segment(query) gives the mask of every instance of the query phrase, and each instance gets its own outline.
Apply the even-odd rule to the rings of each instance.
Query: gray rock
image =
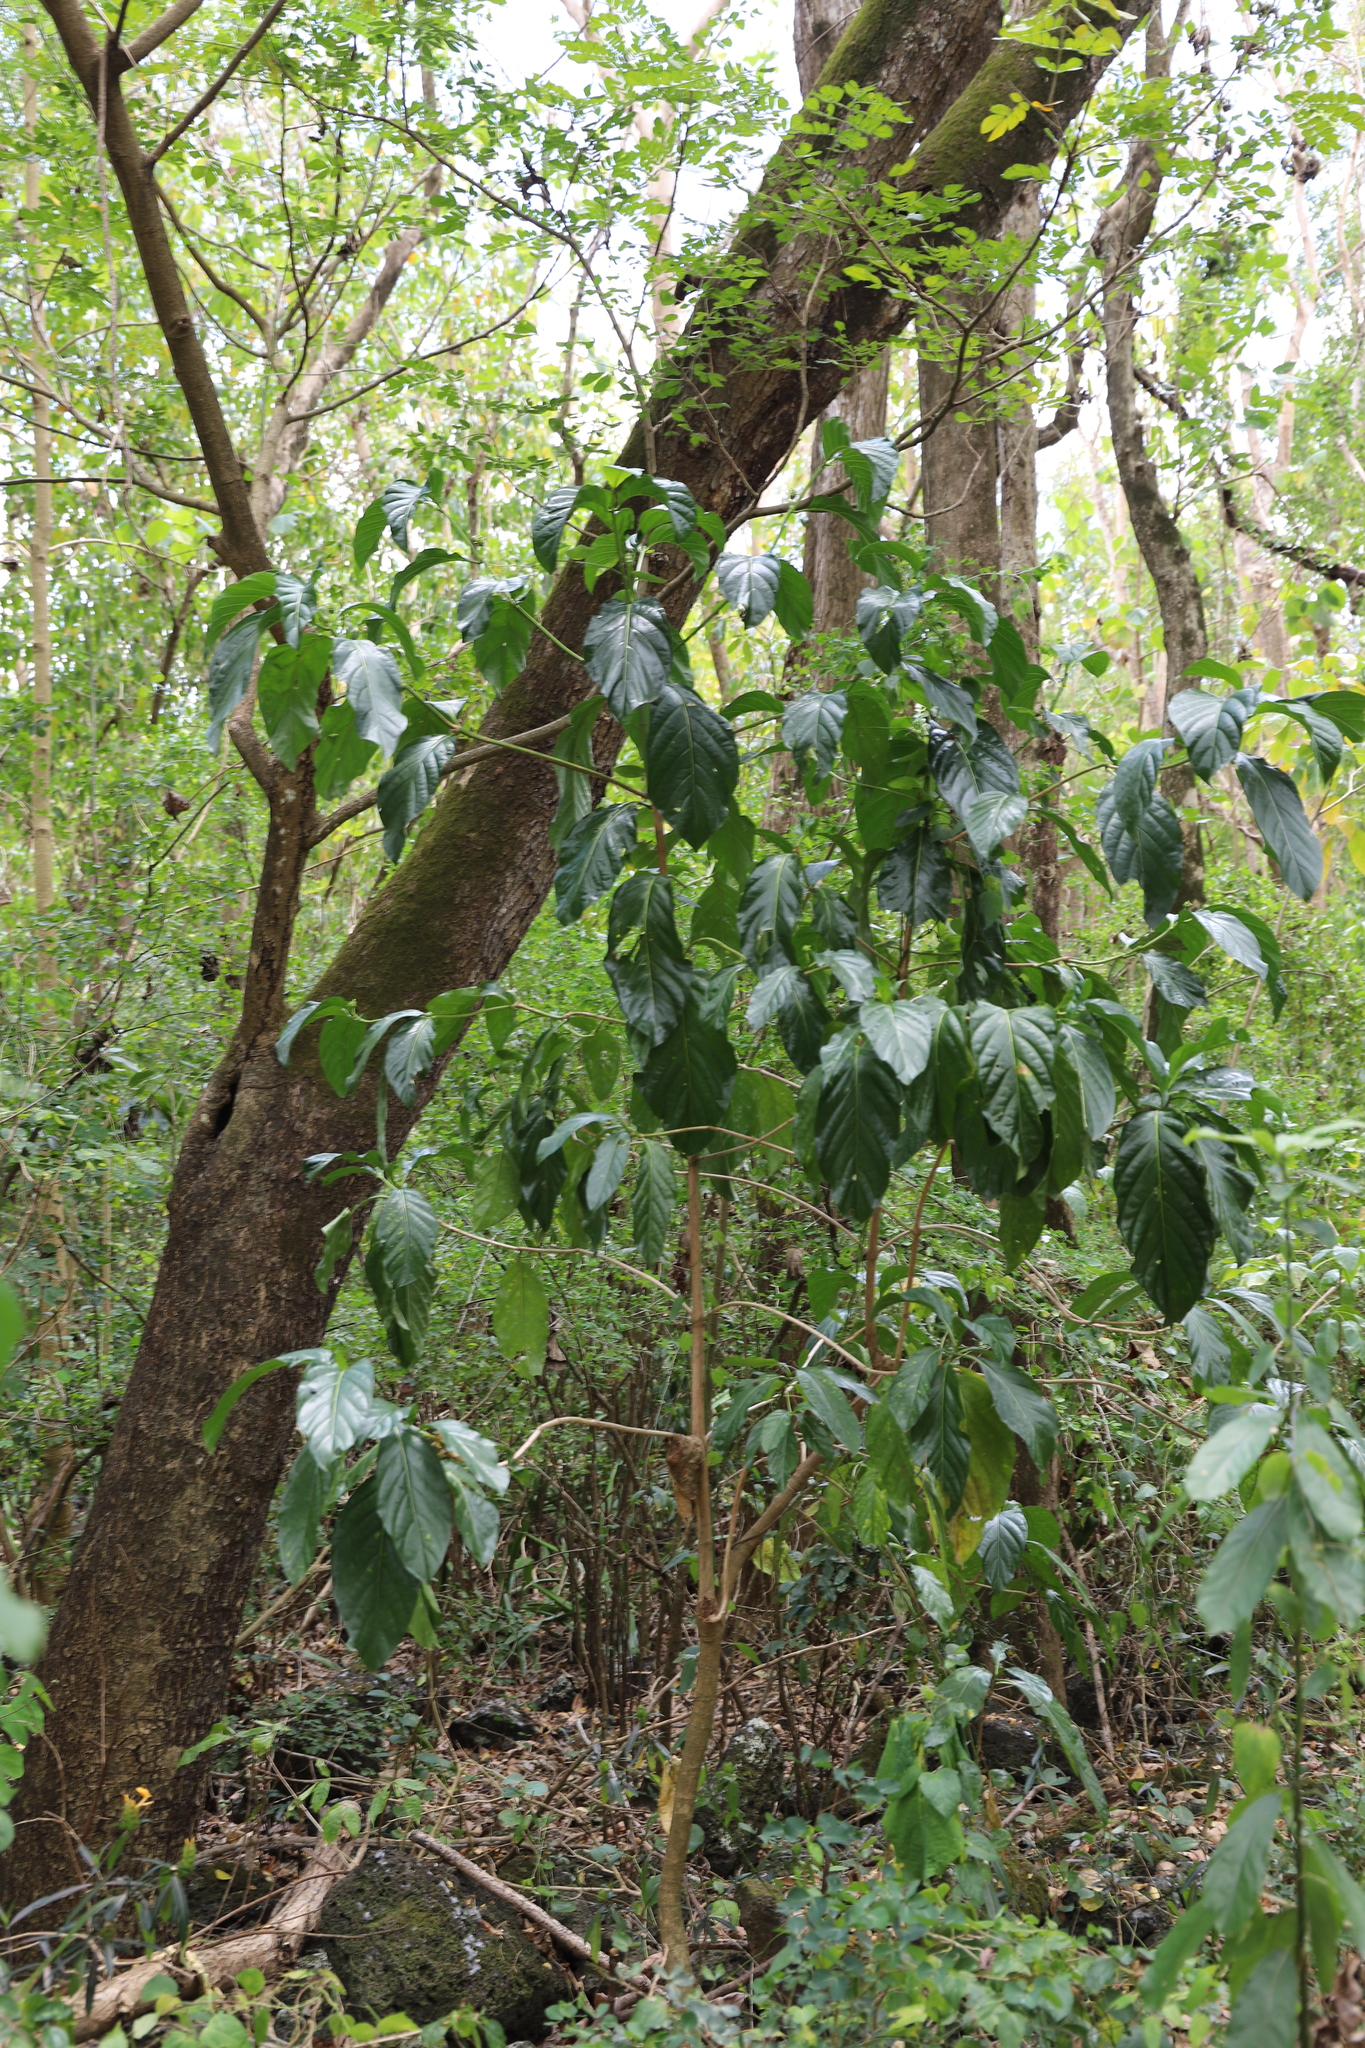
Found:
[[[464,1715],[447,1721],[447,1731],[452,1743],[463,1748],[507,1750],[524,1741],[535,1739],[539,1732],[534,1722],[514,1703],[495,1701],[483,1705]]]
[[[403,1850],[382,1844],[371,1848],[360,1868],[329,1893],[319,1931],[331,1966],[342,1982],[349,2010],[378,2017],[402,2011],[417,2025],[429,2024],[461,2006],[471,2006],[500,2024],[508,2036],[542,2037],[548,2008],[568,1994],[567,1979],[526,1937],[518,1914],[493,1898],[464,1891],[453,1876]]]
[[[576,1698],[581,1697],[586,1701],[591,1699],[592,1691],[590,1681],[578,1672],[566,1672],[552,1679],[535,1702],[538,1711],[564,1713],[571,1712]]]
[[[785,1753],[779,1736],[767,1720],[756,1716],[742,1725],[728,1745],[712,1782],[714,1801],[697,1809],[695,1822],[702,1828],[704,1853],[716,1875],[729,1876],[758,1857],[764,1823],[781,1807]]]
[[[981,1762],[988,1769],[997,1768],[1016,1773],[1027,1772],[1044,1740],[1037,1723],[1027,1716],[1011,1712],[991,1712],[982,1717],[979,1724]]]
[[[747,1877],[736,1887],[735,1898],[740,1914],[740,1922],[754,1963],[762,1968],[785,1946],[785,1936],[781,1919],[781,1898],[776,1886],[761,1879]]]

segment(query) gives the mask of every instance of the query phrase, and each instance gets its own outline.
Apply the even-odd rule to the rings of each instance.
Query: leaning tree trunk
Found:
[[[204,1454],[199,1430],[225,1388],[248,1364],[321,1339],[332,1302],[312,1282],[323,1221],[360,1189],[309,1189],[298,1176],[305,1155],[366,1145],[373,1133],[372,1100],[338,1101],[321,1080],[309,1037],[285,1071],[272,1051],[284,1009],[284,970],[313,802],[306,760],[271,796],[272,822],[242,1025],[196,1110],[173,1179],[169,1231],[151,1310],[41,1672],[53,1703],[44,1742],[34,1743],[14,1811],[19,1833],[1,1868],[6,1897],[25,1900],[80,1876],[74,1841],[108,1836],[125,1790],[144,1785],[152,1795],[141,1839],[151,1853],[174,1854],[199,1819],[208,1761],[180,1770],[178,1757],[222,1712],[237,1629],[292,1431],[292,1388],[284,1374],[270,1375],[241,1402],[214,1458]],[[738,314],[708,290],[662,372],[669,396],[631,435],[620,460],[685,481],[700,504],[731,520],[751,510],[803,431],[843,385],[852,356],[888,341],[909,319],[911,302],[845,279],[859,246],[855,224],[832,262],[828,223],[806,236],[789,209],[812,160],[784,143],[734,239],[750,285]],[[313,992],[348,996],[371,1017],[497,976],[540,909],[555,869],[547,834],[557,795],[548,766],[504,752],[453,778],[411,851],[370,905]],[[869,191],[911,157],[899,187],[910,197],[954,186],[977,196],[964,215],[977,234],[992,234],[1014,192],[1010,164],[1047,157],[1110,60],[1096,60],[1055,80],[1019,45],[994,45],[992,8],[940,0],[875,0],[835,51],[826,78],[875,86],[913,116],[858,153],[857,172]],[[529,731],[566,714],[585,692],[582,664],[568,656],[612,586],[588,594],[576,565],[567,566],[551,591],[526,670],[487,714],[489,738]],[[107,141],[145,266],[154,265],[152,182],[109,66]],[[201,440],[222,414],[181,295],[160,275],[156,305]],[[240,571],[265,563],[234,450],[220,438],[206,464],[224,514],[224,555]],[[74,0],[45,0],[92,106],[99,101],[99,48]],[[1015,91],[1038,108],[1005,139],[986,140],[982,121]],[[682,556],[666,608],[681,623],[696,593]],[[264,781],[276,768],[247,727],[234,735]],[[612,764],[622,736],[604,716],[595,739],[598,766]],[[845,162],[832,138],[813,169],[826,180]],[[390,1120],[394,1144],[410,1130],[413,1114]]]

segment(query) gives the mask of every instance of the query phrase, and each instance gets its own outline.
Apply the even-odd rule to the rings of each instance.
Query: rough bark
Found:
[[[19,1835],[3,1866],[3,1891],[14,1900],[54,1888],[73,1867],[72,1835],[103,1838],[123,1790],[145,1784],[154,1796],[141,1836],[149,1852],[175,1851],[198,1819],[208,1762],[179,1771],[177,1757],[222,1711],[234,1638],[292,1431],[293,1390],[285,1374],[270,1375],[239,1404],[215,1458],[205,1456],[198,1431],[223,1390],[248,1363],[319,1341],[331,1304],[312,1284],[322,1222],[360,1190],[305,1188],[297,1164],[306,1154],[367,1144],[373,1131],[370,1100],[338,1101],[319,1078],[309,1040],[283,1070],[273,1052],[282,989],[264,989],[194,1115],[171,1189],[169,1233],[153,1304],[41,1673],[54,1705],[14,1806]],[[844,278],[858,229],[831,259],[829,227],[806,239],[782,225],[809,159],[784,145],[735,239],[753,282],[736,314],[708,289],[621,459],[680,479],[725,520],[742,516],[846,377],[851,351],[888,341],[910,317],[910,302]],[[370,1016],[498,975],[534,918],[554,874],[547,832],[557,797],[550,769],[520,755],[501,755],[454,776],[407,857],[361,918],[313,993],[348,995]],[[959,6],[931,0],[870,0],[825,70],[831,81],[863,80],[907,106],[920,133],[944,109],[900,183],[913,191],[956,185],[976,194],[966,224],[990,235],[1014,192],[1008,166],[1048,155],[1105,66],[1098,61],[1056,79],[1039,72],[1026,48],[1000,44],[981,62]],[[488,713],[487,736],[507,736],[564,715],[584,693],[582,666],[559,650],[577,646],[609,583],[589,595],[575,566],[558,577],[524,673]],[[223,420],[172,266],[155,287],[175,367],[213,432]],[[216,446],[235,525],[225,544],[242,568],[265,566],[235,454]],[[905,129],[857,153],[858,190],[871,189],[907,158]],[[982,119],[1013,91],[1048,105],[998,143],[983,138]],[[89,30],[71,28],[68,0],[47,0],[83,82],[91,76]],[[681,621],[695,594],[681,558],[666,609]],[[127,205],[144,226],[156,198],[132,175]],[[599,766],[613,760],[621,737],[605,718],[596,736]],[[826,179],[842,169],[833,139],[815,169]],[[389,1121],[395,1145],[414,1121],[405,1113]],[[287,863],[261,893],[289,890]],[[136,141],[123,114],[123,134],[136,169]]]
[[[973,580],[996,605],[1000,602],[1002,558],[998,492],[1000,474],[998,425],[994,410],[976,390],[973,378],[954,361],[942,361],[927,352],[927,322],[922,322],[919,367],[920,418],[938,420],[921,445],[921,472],[925,538],[939,566]],[[964,320],[979,320],[989,316],[989,301],[983,300],[962,307]]]
[[[811,514],[806,523],[802,568],[813,593],[813,634],[848,634],[854,630],[858,594],[871,582],[854,564],[847,549],[848,527],[833,514]],[[796,0],[794,15],[794,48],[800,88],[806,98],[814,91],[823,68],[859,9],[859,0]],[[822,417],[842,419],[853,442],[883,435],[886,427],[890,365],[889,353],[885,350],[856,372]],[[833,491],[844,482],[843,469],[837,462],[822,467],[819,460],[821,423],[817,422],[812,439],[812,491]]]

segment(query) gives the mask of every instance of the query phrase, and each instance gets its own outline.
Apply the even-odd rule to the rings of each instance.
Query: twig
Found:
[[[413,1830],[409,1839],[424,1847],[454,1868],[463,1876],[515,1910],[579,1959],[598,1971],[616,1978],[624,1984],[647,1993],[654,1988],[647,1982],[613,1961],[604,1953],[594,1954],[588,1942],[510,1885],[482,1869],[446,1843],[422,1830]]]
[[[166,135],[146,159],[148,169],[152,169],[166,152],[214,101],[230,81],[236,71],[267,33],[283,10],[288,0],[276,0],[252,33],[240,47],[217,78],[182,118]]]
[[[291,1586],[238,1634],[234,1647],[239,1650],[264,1628],[293,1601],[298,1594],[326,1568],[329,1553],[325,1552],[318,1557],[299,1581]]]

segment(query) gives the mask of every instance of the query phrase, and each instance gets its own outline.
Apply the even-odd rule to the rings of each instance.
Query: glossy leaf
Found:
[[[1045,1472],[1050,1465],[1059,1428],[1058,1416],[1054,1406],[1019,1367],[986,1352],[978,1362],[998,1416],[1023,1442],[1038,1469]]]
[[[380,1520],[405,1567],[420,1581],[430,1580],[444,1561],[450,1542],[452,1523],[451,1494],[440,1459],[420,1431],[406,1425],[392,1432],[380,1443],[375,1475]]]
[[[864,1002],[860,1011],[859,1021],[872,1049],[891,1069],[902,1084],[909,1084],[925,1071],[931,1055],[935,1027],[944,1010],[943,1002],[933,997],[920,997],[909,1001],[901,1000],[890,1003]]]
[[[445,1475],[451,1492],[454,1523],[463,1543],[478,1564],[485,1568],[493,1561],[499,1539],[500,1527],[498,1510],[451,1467],[447,1467]]]
[[[946,1513],[951,1516],[959,1506],[967,1480],[971,1448],[962,1430],[962,1407],[957,1372],[948,1364],[941,1361],[928,1389],[927,1398],[913,1428],[910,1444],[917,1461],[928,1466],[938,1483]]]
[[[890,850],[877,871],[877,899],[882,910],[906,918],[912,932],[927,921],[947,921],[951,911],[953,869],[944,848],[927,825],[918,828]]]
[[[382,754],[392,755],[405,728],[406,718],[402,708],[402,679],[391,651],[368,640],[337,639],[333,645],[333,669],[337,680],[344,688],[354,716],[357,736],[376,745]]]
[[[351,1448],[366,1432],[374,1397],[374,1368],[367,1359],[348,1364],[328,1351],[319,1352],[307,1368],[297,1392],[297,1424],[317,1464],[327,1466],[343,1452]]]
[[[635,844],[637,812],[632,804],[602,806],[583,817],[571,830],[561,845],[555,879],[556,916],[562,926],[576,922],[588,907],[614,886],[626,857]]]
[[[455,750],[456,742],[451,736],[424,737],[400,752],[390,767],[380,776],[377,787],[377,806],[384,829],[383,846],[386,857],[396,865],[402,856],[408,826],[427,808],[439,787],[445,767]]]
[[[1114,1160],[1113,1186],[1120,1232],[1133,1258],[1134,1273],[1167,1322],[1178,1321],[1198,1301],[1205,1288],[1208,1260],[1217,1233],[1203,1170],[1193,1151],[1184,1143],[1184,1124],[1166,1110],[1143,1110],[1122,1127]]]
[[[829,1372],[816,1366],[797,1370],[796,1379],[810,1408],[844,1450],[854,1455],[861,1453],[863,1446],[863,1431],[844,1392]]]
[[[288,1581],[293,1586],[301,1582],[317,1555],[321,1518],[329,1500],[335,1467],[319,1465],[306,1444],[295,1457],[282,1492],[277,1519],[280,1561]]]
[[[651,801],[689,844],[699,848],[725,822],[739,774],[739,753],[731,725],[693,692],[667,685],[659,691],[650,716],[648,751],[647,790]]]
[[[993,1129],[1025,1165],[1037,1156],[1042,1146],[1042,1113],[1052,1104],[1054,1093],[1051,1071],[1056,1041],[1056,1022],[1052,1011],[1039,1007],[1010,1010],[979,1002],[970,1010],[969,1029],[984,1113]]]
[[[331,1558],[334,1593],[350,1647],[367,1669],[381,1670],[407,1632],[420,1581],[403,1562],[394,1538],[386,1531],[379,1509],[378,1479],[371,1476],[351,1496],[338,1516],[333,1533]]]
[[[641,1147],[638,1171],[632,1202],[632,1231],[634,1243],[641,1262],[651,1270],[656,1269],[667,1248],[677,1193],[677,1187],[672,1157],[667,1147],[653,1140],[646,1140]]]
[[[567,484],[553,488],[533,513],[531,525],[531,544],[536,560],[545,571],[552,573],[557,566],[558,554],[564,530],[579,500],[580,493],[578,485]]]
[[[1323,850],[1307,819],[1296,785],[1289,775],[1258,757],[1239,755],[1236,765],[1237,776],[1267,847],[1275,859],[1286,887],[1301,900],[1310,901],[1322,881]]]
[[[890,586],[877,586],[860,592],[856,607],[856,622],[859,635],[870,656],[886,674],[892,673],[899,664],[902,640],[915,622],[923,606],[923,594],[918,591],[902,592]]]
[[[684,956],[674,920],[672,884],[668,877],[649,870],[636,873],[618,888],[612,903],[609,925],[609,955],[606,965],[626,1022],[644,1041],[657,1046],[679,1022],[694,973]],[[616,950],[631,934],[638,934],[630,956],[622,959]]]
[[[1017,1572],[1029,1540],[1028,1524],[1022,1510],[1011,1501],[983,1526],[976,1549],[987,1583],[996,1591],[1005,1591]]]
[[[218,753],[225,722],[247,694],[261,634],[270,615],[253,613],[233,627],[215,644],[208,668],[209,723],[207,741],[210,753]]]
[[[1185,744],[1191,765],[1198,776],[1207,781],[1234,759],[1240,747],[1247,710],[1245,699],[1238,693],[1221,700],[1197,689],[1185,689],[1169,695],[1167,705],[1167,717]]]
[[[890,1177],[892,1154],[899,1128],[900,1091],[895,1074],[868,1045],[856,1045],[825,1071],[815,1122],[815,1152],[837,1206],[860,1221],[867,1220],[883,1199]]]
[[[1166,797],[1158,789],[1142,812],[1136,837],[1128,832],[1114,809],[1114,790],[1112,782],[1097,801],[1096,822],[1104,852],[1116,881],[1122,884],[1136,880],[1143,889],[1145,921],[1155,930],[1175,904],[1182,872],[1183,847],[1178,816]]]
[[[781,564],[780,558],[771,554],[754,555],[722,553],[714,564],[717,582],[726,601],[738,611],[745,628],[754,628],[772,612],[777,601]]]
[[[399,1289],[426,1280],[432,1269],[439,1227],[435,1211],[427,1198],[410,1186],[387,1188],[373,1212],[373,1235],[391,1288]]]
[[[750,966],[759,969],[774,943],[785,956],[792,957],[794,931],[806,890],[802,863],[795,853],[777,852],[756,865],[748,877],[739,905],[738,920],[741,943]]]
[[[674,659],[666,615],[653,600],[618,597],[609,600],[592,618],[583,639],[583,655],[590,678],[619,722],[623,722],[637,709],[654,701],[668,683]]]
[[[817,779],[824,780],[832,771],[846,717],[848,700],[845,692],[812,690],[792,700],[782,718],[782,739],[803,771],[812,756]]]

